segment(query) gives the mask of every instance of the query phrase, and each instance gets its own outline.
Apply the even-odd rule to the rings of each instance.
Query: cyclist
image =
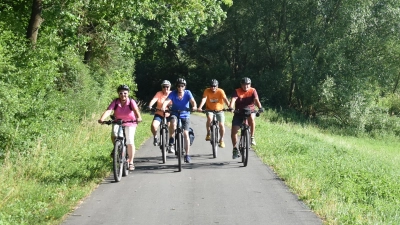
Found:
[[[177,90],[172,91],[164,102],[162,106],[162,110],[165,111],[166,107],[172,102],[171,112],[171,116],[169,130],[170,138],[169,143],[171,147],[174,143],[174,139],[173,135],[177,125],[178,119],[181,119],[181,124],[184,131],[184,144],[186,151],[185,162],[190,163],[191,159],[189,155],[190,145],[189,135],[190,119],[190,112],[184,111],[180,113],[180,118],[177,118],[178,114],[175,110],[185,110],[189,108],[189,102],[192,106],[192,109],[195,110],[197,109],[197,105],[192,94],[190,90],[185,90],[186,86],[186,81],[182,78],[178,78],[176,82],[176,86]]]
[[[149,111],[154,104],[155,103],[157,103],[157,109],[161,109],[163,103],[168,96],[171,91],[170,90],[171,85],[170,81],[166,80],[162,81],[161,86],[162,90],[157,92],[153,98],[148,105]],[[162,120],[163,120],[164,114],[163,112],[157,110],[155,113],[152,124],[151,125],[151,131],[153,135],[153,142],[154,146],[157,146],[159,142],[157,135],[157,130]],[[167,117],[167,121],[169,121],[169,112],[164,115]]]
[[[204,90],[203,95],[198,111],[202,111],[202,108],[205,103],[206,107],[206,110],[217,111],[221,112],[216,113],[216,117],[219,122],[219,128],[220,135],[219,146],[224,149],[225,145],[223,138],[225,132],[224,125],[225,117],[223,111],[219,111],[224,108],[224,102],[229,107],[229,102],[223,89],[218,88],[218,82],[215,78],[210,81],[210,87]],[[211,121],[213,117],[213,112],[207,112],[207,116],[206,129],[207,130],[206,141],[210,141],[210,129]]]
[[[130,89],[127,85],[123,84],[118,87],[117,90],[119,97],[111,102],[106,111],[102,115],[98,121],[100,123],[104,122],[107,117],[111,115],[112,111],[114,112],[115,119],[121,119],[125,121],[130,121],[135,120],[140,123],[142,120],[140,112],[136,102],[128,97]],[[137,123],[124,123],[125,129],[126,141],[128,152],[129,157],[128,161],[129,165],[129,170],[134,170],[135,168],[133,163],[134,153],[135,155],[134,146],[134,137],[136,129]],[[111,138],[113,144],[118,134],[118,125],[114,124],[112,128]]]
[[[236,110],[242,110],[246,108],[250,108],[251,112],[255,110],[255,104],[259,108],[260,113],[263,111],[256,89],[251,87],[251,81],[249,77],[245,77],[241,79],[241,87],[236,89],[233,93],[229,108],[232,109],[234,105]],[[237,134],[239,130],[242,123],[243,114],[235,113],[232,120],[231,138],[233,147],[233,159],[238,158],[238,151],[237,147],[238,139]],[[255,113],[252,113],[250,117],[248,118],[248,122],[250,127],[251,141],[251,145],[257,145],[254,138],[255,130]]]

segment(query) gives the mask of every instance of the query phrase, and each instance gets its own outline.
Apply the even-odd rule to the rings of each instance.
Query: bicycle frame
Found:
[[[190,109],[186,109],[184,110],[170,110],[170,111],[179,113],[178,114],[177,117],[177,123],[176,128],[174,132],[175,142],[175,154],[177,155],[178,161],[178,171],[181,172],[182,168],[182,159],[187,153],[186,151],[184,154],[184,137],[183,133],[184,131],[182,127],[182,122],[180,117],[181,113],[182,112],[186,111],[190,111]]]
[[[240,126],[240,132],[241,130],[239,145],[239,151],[241,156],[241,160],[243,164],[244,167],[246,167],[248,163],[248,155],[250,147],[250,127],[248,124],[248,117],[250,117],[252,113],[256,113],[256,117],[260,116],[259,115],[259,111],[250,111],[249,115],[240,115],[242,118],[242,122]],[[239,113],[239,111],[235,109],[235,113]]]
[[[133,122],[137,122],[135,121],[134,121],[112,120],[108,121],[104,121],[103,124],[109,124],[107,125],[116,124],[120,127],[118,127],[117,137],[116,137],[114,142],[113,161],[113,169],[114,179],[117,183],[121,180],[122,176],[127,176],[129,172],[128,169],[128,161],[129,156],[127,152],[126,140],[125,131],[123,124],[126,123]]]
[[[160,136],[159,142],[158,144],[162,153],[162,161],[165,165],[166,161],[166,158],[167,152],[170,147],[168,143],[169,132],[167,119],[165,115],[166,113],[167,112],[163,112],[163,118],[160,124],[160,130],[159,128]],[[153,108],[150,109],[153,111],[162,111],[161,109]]]

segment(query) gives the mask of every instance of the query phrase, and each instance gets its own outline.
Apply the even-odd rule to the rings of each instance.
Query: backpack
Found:
[[[129,107],[132,112],[133,110],[132,103],[133,99],[128,98],[128,99],[130,102]],[[115,102],[114,111],[116,110],[118,106],[117,101],[120,99],[118,98],[117,98],[113,101]]]
[[[192,128],[189,128],[189,133],[190,143],[190,147],[192,145],[195,138],[194,132]]]

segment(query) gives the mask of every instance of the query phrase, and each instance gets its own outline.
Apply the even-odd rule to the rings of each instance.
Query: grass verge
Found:
[[[297,195],[314,211],[324,219],[327,224],[400,224],[400,149],[399,151],[400,141],[394,138],[382,139],[361,138],[335,135],[325,133],[311,125],[298,125],[291,123],[268,123],[265,116],[257,119],[256,134],[257,145],[255,150],[259,157],[274,170]]]
[[[16,157],[6,157],[0,169],[0,224],[59,224],[65,215],[95,188],[104,178],[110,174],[112,162],[109,156],[112,146],[110,139],[110,126],[101,125],[97,124],[97,115],[84,122],[73,126],[74,132],[63,133],[62,131],[51,137],[43,137],[36,147],[24,155],[20,155]],[[149,129],[152,115],[142,113],[143,121],[137,128],[135,138],[135,144],[137,149],[151,134]]]

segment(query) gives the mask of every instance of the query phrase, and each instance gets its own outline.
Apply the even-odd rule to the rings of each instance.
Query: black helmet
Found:
[[[166,80],[164,80],[163,82],[162,80],[161,86],[168,86],[166,85],[170,86],[171,86],[171,85],[170,81]]]
[[[251,79],[247,77],[245,77],[241,79],[241,84],[251,84]]]
[[[216,79],[212,79],[210,82],[210,86],[218,86],[218,81]]]
[[[181,84],[185,85],[186,87],[186,83],[185,79],[181,78],[178,78],[176,82],[176,85]]]
[[[123,84],[121,85],[117,88],[117,92],[118,92],[123,90],[130,91],[129,87],[127,85]]]

